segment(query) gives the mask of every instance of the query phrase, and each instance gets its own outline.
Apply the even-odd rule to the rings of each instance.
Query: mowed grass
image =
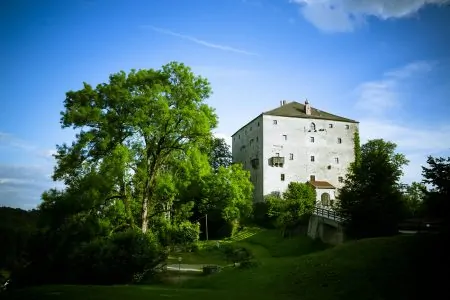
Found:
[[[434,294],[440,292],[436,274],[433,270],[442,257],[443,250],[435,246],[437,241],[432,237],[406,236],[360,240],[348,243],[322,251],[326,246],[303,237],[284,239],[275,231],[259,231],[248,234],[245,238],[226,241],[250,248],[260,263],[259,267],[248,269],[227,269],[216,275],[189,280],[174,286],[159,287],[155,286],[49,286],[26,289],[9,294],[5,299],[163,299],[171,298],[178,299],[245,299],[308,300],[343,299],[347,300],[358,299],[378,300],[383,299],[434,299]]]

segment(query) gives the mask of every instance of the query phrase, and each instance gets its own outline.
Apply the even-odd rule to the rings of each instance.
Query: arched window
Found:
[[[330,204],[330,194],[328,193],[322,193],[321,198],[321,202],[322,206],[329,206]]]
[[[310,129],[311,131],[315,131],[316,129],[316,127],[315,123],[311,123],[310,125]]]

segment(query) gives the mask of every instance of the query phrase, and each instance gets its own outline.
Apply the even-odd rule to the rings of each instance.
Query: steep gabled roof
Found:
[[[308,181],[308,183],[317,189],[335,189],[335,187],[333,185],[326,181]]]
[[[294,101],[285,104],[279,107],[269,111],[263,113],[263,115],[267,115],[287,117],[303,118],[320,119],[327,120],[348,122],[355,123],[360,123],[354,120],[339,116],[326,112],[319,110],[315,108],[311,107],[311,115],[307,115],[305,112],[305,105]]]

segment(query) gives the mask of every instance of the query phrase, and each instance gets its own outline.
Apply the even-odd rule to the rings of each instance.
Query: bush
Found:
[[[186,221],[176,224],[172,224],[165,220],[161,220],[153,227],[157,228],[157,233],[158,239],[162,246],[167,247],[172,247],[176,245],[181,245],[187,250],[191,250],[199,240],[200,228],[199,223],[193,223]]]
[[[166,259],[167,255],[162,251],[156,239],[152,234],[134,230],[128,230],[128,231],[117,233],[108,238],[100,238],[86,244],[79,248],[71,258],[76,281],[80,283],[99,284],[113,284],[128,283],[138,281],[144,277],[146,273],[153,270],[157,265]]]
[[[253,258],[251,251],[246,248],[242,247],[236,247],[229,244],[222,246],[221,248],[225,255],[227,260],[235,264],[250,260]]]

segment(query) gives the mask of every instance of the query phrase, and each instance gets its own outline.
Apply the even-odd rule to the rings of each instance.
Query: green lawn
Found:
[[[241,239],[237,238],[230,242],[240,244],[251,248],[261,264],[258,268],[244,270],[230,269],[212,276],[189,280],[174,286],[159,287],[153,286],[116,286],[112,287],[86,286],[49,286],[29,289],[14,293],[6,299],[163,299],[171,298],[180,299],[231,299],[235,300],[264,299],[289,300],[293,299],[308,300],[343,299],[347,300],[418,299],[421,292],[426,292],[427,296],[420,299],[435,299],[431,295],[437,293],[438,284],[434,281],[437,277],[430,266],[436,263],[441,256],[437,255],[440,249],[433,246],[434,239],[429,237],[405,236],[362,240],[348,243],[321,251],[325,246],[302,237],[283,240],[276,231],[257,231]],[[197,254],[191,254],[193,260],[197,260]]]

